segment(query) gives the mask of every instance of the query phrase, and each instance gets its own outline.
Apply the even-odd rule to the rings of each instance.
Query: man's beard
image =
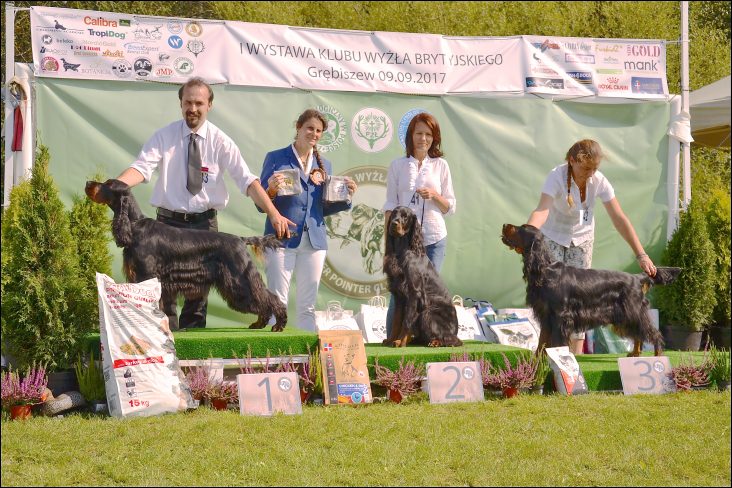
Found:
[[[185,120],[188,127],[192,129],[196,127],[196,126],[200,120],[200,115],[198,115],[186,114],[186,116]]]

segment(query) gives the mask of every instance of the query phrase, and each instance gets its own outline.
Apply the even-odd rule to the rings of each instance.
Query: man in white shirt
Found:
[[[279,213],[263,189],[258,179],[249,169],[236,145],[224,132],[207,120],[207,115],[211,108],[214,96],[211,88],[202,78],[192,78],[181,87],[178,92],[183,118],[157,131],[144,145],[136,161],[117,178],[132,187],[142,182],[149,182],[156,168],[159,173],[150,202],[157,208],[157,220],[175,227],[218,231],[216,213],[227,206],[229,197],[223,178],[223,172],[227,171],[242,192],[267,214],[279,238],[290,236],[289,226],[295,225]],[[180,328],[203,328],[206,323],[207,298],[200,300],[186,300],[180,318]],[[189,171],[189,153],[197,153],[195,158],[201,170]],[[173,316],[169,317],[172,330],[177,322],[175,302],[167,310],[173,310]]]

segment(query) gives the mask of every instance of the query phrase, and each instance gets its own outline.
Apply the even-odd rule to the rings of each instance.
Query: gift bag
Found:
[[[470,340],[487,341],[486,337],[478,320],[476,307],[464,308],[463,298],[458,295],[455,295],[452,300],[454,306],[456,311],[458,322],[458,338],[462,340]]]
[[[501,316],[507,315],[508,317],[512,314],[519,318],[526,319],[529,321],[534,328],[537,334],[540,334],[540,324],[539,320],[535,317],[532,308],[503,308],[498,310],[498,315]]]
[[[299,195],[303,191],[301,182],[300,181],[300,171],[297,169],[286,169],[274,171],[274,174],[279,174],[283,175],[284,179],[277,192],[277,196],[286,196]]]
[[[328,175],[325,181],[322,196],[323,203],[345,202],[350,200],[347,183],[349,178],[342,176]]]
[[[489,323],[488,328],[496,339],[496,343],[527,349],[534,351],[538,348],[539,338],[538,334],[528,319],[515,318]]]
[[[353,330],[360,331],[360,329],[355,319],[354,319],[352,310],[344,310],[340,302],[335,300],[327,302],[325,311],[315,311],[315,319],[317,331],[324,330]]]
[[[366,343],[381,343],[387,338],[386,329],[386,321],[388,309],[384,295],[376,295],[369,300],[367,304],[362,304],[360,312],[356,315],[355,319],[361,331]]]
[[[588,389],[586,383],[574,354],[572,354],[566,345],[561,347],[547,348],[546,352],[548,356],[550,367],[553,371],[556,390],[560,393],[566,395],[574,395],[588,393]]]
[[[168,325],[168,317],[158,308],[162,287],[157,277],[140,283],[115,283],[111,277],[96,272],[97,287],[99,296],[100,336],[106,395],[110,415],[117,418],[156,415],[168,412],[175,412],[195,407],[194,402],[184,376],[179,368],[173,336]]]
[[[489,328],[489,324],[496,321],[496,314],[492,304],[488,301],[466,297],[464,300],[473,303],[472,307],[475,311],[475,315],[482,332],[485,341],[490,342],[498,342],[493,333]]]
[[[605,353],[616,354],[625,354],[633,350],[634,344],[634,340],[618,336],[612,329],[612,326],[595,327],[592,331],[592,352],[599,354]]]

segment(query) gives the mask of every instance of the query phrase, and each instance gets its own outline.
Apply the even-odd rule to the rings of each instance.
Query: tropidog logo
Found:
[[[384,217],[380,203],[386,201],[386,190],[387,168],[379,166],[362,166],[349,169],[342,174],[353,179],[358,184],[358,190],[353,197],[352,210],[325,217],[329,248],[324,267],[322,281],[327,287],[345,296],[362,299],[370,298],[387,290],[386,278],[382,271],[382,265],[384,253]]]
[[[325,105],[320,105],[315,108],[324,115],[327,121],[327,126],[323,132],[318,145],[319,151],[324,152],[334,151],[342,145],[345,139],[347,129],[345,121],[340,112],[333,107]]]

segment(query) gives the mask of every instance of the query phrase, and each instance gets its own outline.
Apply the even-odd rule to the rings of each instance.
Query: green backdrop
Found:
[[[323,105],[335,111],[342,139],[335,149],[325,153],[337,174],[358,175],[362,179],[353,204],[374,212],[383,206],[385,195],[385,172],[392,160],[405,154],[398,136],[400,122],[407,113],[418,108],[432,113],[440,123],[446,160],[450,166],[458,203],[456,214],[447,218],[448,248],[442,275],[451,293],[492,301],[495,307],[523,307],[526,301],[520,258],[499,241],[502,223],[523,224],[537,204],[544,179],[551,168],[561,163],[568,148],[578,139],[589,138],[599,141],[607,155],[600,168],[615,187],[616,195],[650,256],[657,261],[665,243],[667,214],[667,177],[669,104],[663,102],[593,103],[549,100],[531,96],[480,97],[470,96],[421,96],[382,93],[320,92],[218,85],[209,119],[234,139],[253,173],[260,174],[265,153],[291,144],[295,133],[294,121],[305,108]],[[72,194],[82,194],[86,180],[99,170],[105,178],[118,176],[135,158],[144,142],[159,128],[181,117],[175,84],[72,80],[37,78],[36,112],[39,141],[51,148],[50,168],[70,209]],[[371,254],[373,273],[368,273],[360,250],[364,235],[331,240],[326,273],[335,278],[332,270],[361,285],[362,297],[345,296],[321,282],[317,309],[323,310],[328,300],[339,300],[355,313],[381,280],[381,254]],[[613,227],[606,213],[598,208],[593,267],[639,272],[633,253]],[[381,110],[390,117],[393,133],[392,141],[380,152],[368,153],[356,146],[349,127],[355,114],[367,107]],[[260,235],[264,228],[264,214],[258,213],[250,199],[242,195],[227,176],[231,200],[219,217],[219,231],[242,235]],[[209,308],[209,327],[241,326],[253,319],[229,310],[218,295],[212,291]],[[154,217],[154,209],[148,204],[153,184],[140,184],[133,191],[147,216]],[[110,242],[114,257],[113,278],[122,282],[121,251]],[[331,222],[344,230],[361,217],[346,214]],[[294,317],[294,295],[291,289],[290,312]]]

